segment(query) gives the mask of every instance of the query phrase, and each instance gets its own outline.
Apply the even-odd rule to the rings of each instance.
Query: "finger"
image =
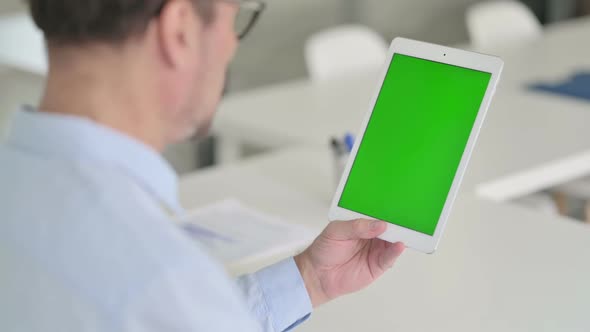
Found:
[[[385,247],[381,252],[379,258],[378,263],[381,269],[385,271],[389,269],[393,266],[395,262],[405,250],[405,244],[397,242],[399,243],[387,243]]]
[[[330,223],[324,232],[325,236],[331,239],[345,241],[343,240],[366,239],[372,239],[377,237],[385,232],[387,228],[387,224],[382,221],[378,221],[362,219],[351,221],[338,221]]]

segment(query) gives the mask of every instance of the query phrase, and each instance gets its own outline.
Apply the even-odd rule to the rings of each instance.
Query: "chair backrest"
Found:
[[[388,47],[385,41],[375,32],[366,27],[358,25],[346,25],[327,30],[319,33],[313,36],[306,42],[305,51],[305,59],[309,73],[312,79],[318,81],[334,78],[356,72],[377,69],[383,64],[386,58]]]
[[[0,64],[37,74],[44,75],[47,73],[47,58],[44,41],[43,34],[36,26],[28,14],[23,13],[18,14],[0,15]]]
[[[488,51],[520,44],[525,43],[540,37],[543,33],[541,24],[534,14],[527,6],[520,2],[512,0],[499,0],[497,1],[488,1],[475,4],[470,7],[467,11],[466,18],[468,31],[474,48],[481,51]]]

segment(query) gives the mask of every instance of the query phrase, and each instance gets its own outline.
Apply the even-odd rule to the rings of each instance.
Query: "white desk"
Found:
[[[430,256],[408,250],[394,269],[378,282],[363,292],[342,298],[319,309],[298,331],[557,331],[590,331],[588,312],[590,305],[590,227],[565,220],[558,220],[518,208],[479,200],[464,191],[458,199],[438,253]],[[287,220],[319,228],[326,224],[329,203],[332,195],[333,179],[330,155],[326,147],[291,149],[243,162],[209,170],[183,178],[181,185],[181,198],[184,205],[190,208],[206,204],[229,196],[236,197],[250,205],[268,212],[282,216]],[[270,261],[248,266],[243,271],[257,269]]]
[[[541,40],[500,55],[505,59],[506,66],[502,81],[481,135],[465,185],[470,186],[505,175],[521,171],[586,150],[590,149],[590,104],[573,99],[532,92],[526,89],[526,84],[542,80],[557,80],[570,75],[577,70],[590,69],[590,43],[584,42],[590,33],[590,18],[550,26]],[[280,147],[302,144],[325,144],[331,136],[358,131],[376,84],[375,74],[368,74],[364,76],[317,84],[306,81],[293,82],[279,86],[231,96],[223,102],[214,129],[223,139],[268,147]],[[495,167],[483,167],[491,164]]]

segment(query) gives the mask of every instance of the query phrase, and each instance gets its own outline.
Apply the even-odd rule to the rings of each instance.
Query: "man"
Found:
[[[253,3],[232,0],[29,0],[33,17],[46,36],[50,64],[45,93],[38,108],[27,107],[16,114],[10,136],[0,150],[0,212],[0,331],[164,331],[287,331],[306,319],[314,307],[368,285],[390,268],[404,249],[403,244],[390,244],[375,238],[386,230],[386,224],[364,220],[331,223],[307,250],[297,256],[232,282],[220,266],[170,222],[170,217],[183,213],[177,198],[177,177],[158,153],[167,145],[191,136],[206,134],[224,85],[224,74],[238,44],[233,24],[239,11]]]

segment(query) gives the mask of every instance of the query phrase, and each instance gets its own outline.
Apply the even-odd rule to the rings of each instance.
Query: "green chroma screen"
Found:
[[[421,59],[399,54],[395,54],[389,69],[338,205],[343,208],[432,236],[435,230],[485,94],[492,74]]]

